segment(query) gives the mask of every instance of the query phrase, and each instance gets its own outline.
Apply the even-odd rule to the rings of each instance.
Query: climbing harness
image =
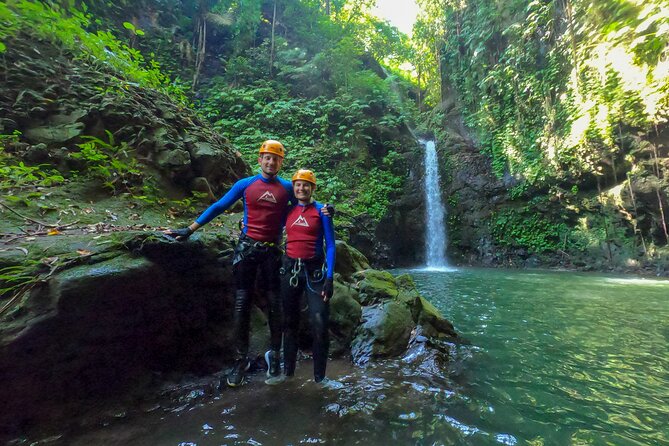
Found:
[[[290,269],[289,285],[294,288],[298,287],[299,283],[299,277],[301,272],[304,272],[305,282],[307,287],[311,292],[316,293],[312,286],[314,284],[322,282],[324,278],[325,263],[321,263],[321,267],[313,270],[310,275],[309,273],[308,262],[306,262],[301,258],[295,260],[291,259],[292,265]],[[280,272],[285,274],[285,268],[282,267]],[[314,262],[309,262],[313,264]]]
[[[278,243],[272,242],[257,241],[243,234],[240,237],[234,252],[233,265],[237,264],[242,260],[253,256],[254,255],[262,253],[266,253],[272,250],[276,250],[277,254],[282,252],[282,251]]]

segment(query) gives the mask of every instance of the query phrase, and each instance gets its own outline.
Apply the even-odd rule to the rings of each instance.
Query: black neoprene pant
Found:
[[[313,341],[312,347],[314,362],[314,380],[319,383],[325,376],[329,346],[329,331],[328,327],[329,315],[329,304],[323,301],[321,294],[324,283],[321,268],[305,267],[293,280],[293,287],[289,281],[293,275],[291,271],[294,264],[293,259],[284,258],[281,281],[281,293],[283,300],[283,309],[285,318],[284,335],[284,365],[286,375],[290,376],[294,375],[298,346],[298,334],[301,308],[300,307],[303,293],[306,293],[309,312],[309,320]]]
[[[252,302],[252,290],[257,275],[259,272],[259,284],[266,294],[269,307],[270,349],[277,351],[281,350],[282,332],[282,304],[279,292],[280,282],[279,271],[281,258],[280,251],[274,248],[249,249],[241,259],[236,259],[234,266],[234,274],[236,282],[236,289],[233,319],[233,335],[238,360],[248,355],[249,345],[250,314]]]

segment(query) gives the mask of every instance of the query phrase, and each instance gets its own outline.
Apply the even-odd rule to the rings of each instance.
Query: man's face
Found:
[[[293,189],[295,197],[300,201],[310,201],[315,187],[312,183],[302,180],[296,180],[293,184]]]
[[[277,155],[268,153],[263,153],[258,159],[262,172],[267,175],[272,176],[277,175],[281,168],[283,160],[283,158]]]

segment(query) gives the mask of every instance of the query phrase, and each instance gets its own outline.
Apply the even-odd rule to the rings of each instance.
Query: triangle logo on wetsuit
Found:
[[[270,191],[267,191],[261,195],[258,199],[257,201],[261,201],[262,200],[274,203],[277,203],[277,201],[275,197]]]
[[[292,223],[291,227],[296,225],[298,226],[309,227],[309,225],[306,219],[301,215]]]

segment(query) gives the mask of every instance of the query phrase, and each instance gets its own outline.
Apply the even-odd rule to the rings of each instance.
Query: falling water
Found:
[[[426,241],[425,248],[427,268],[439,270],[448,269],[448,263],[445,255],[447,244],[447,233],[445,225],[446,210],[442,202],[439,182],[438,161],[435,146],[435,142],[431,140],[419,140],[425,149],[425,191],[426,213]]]

